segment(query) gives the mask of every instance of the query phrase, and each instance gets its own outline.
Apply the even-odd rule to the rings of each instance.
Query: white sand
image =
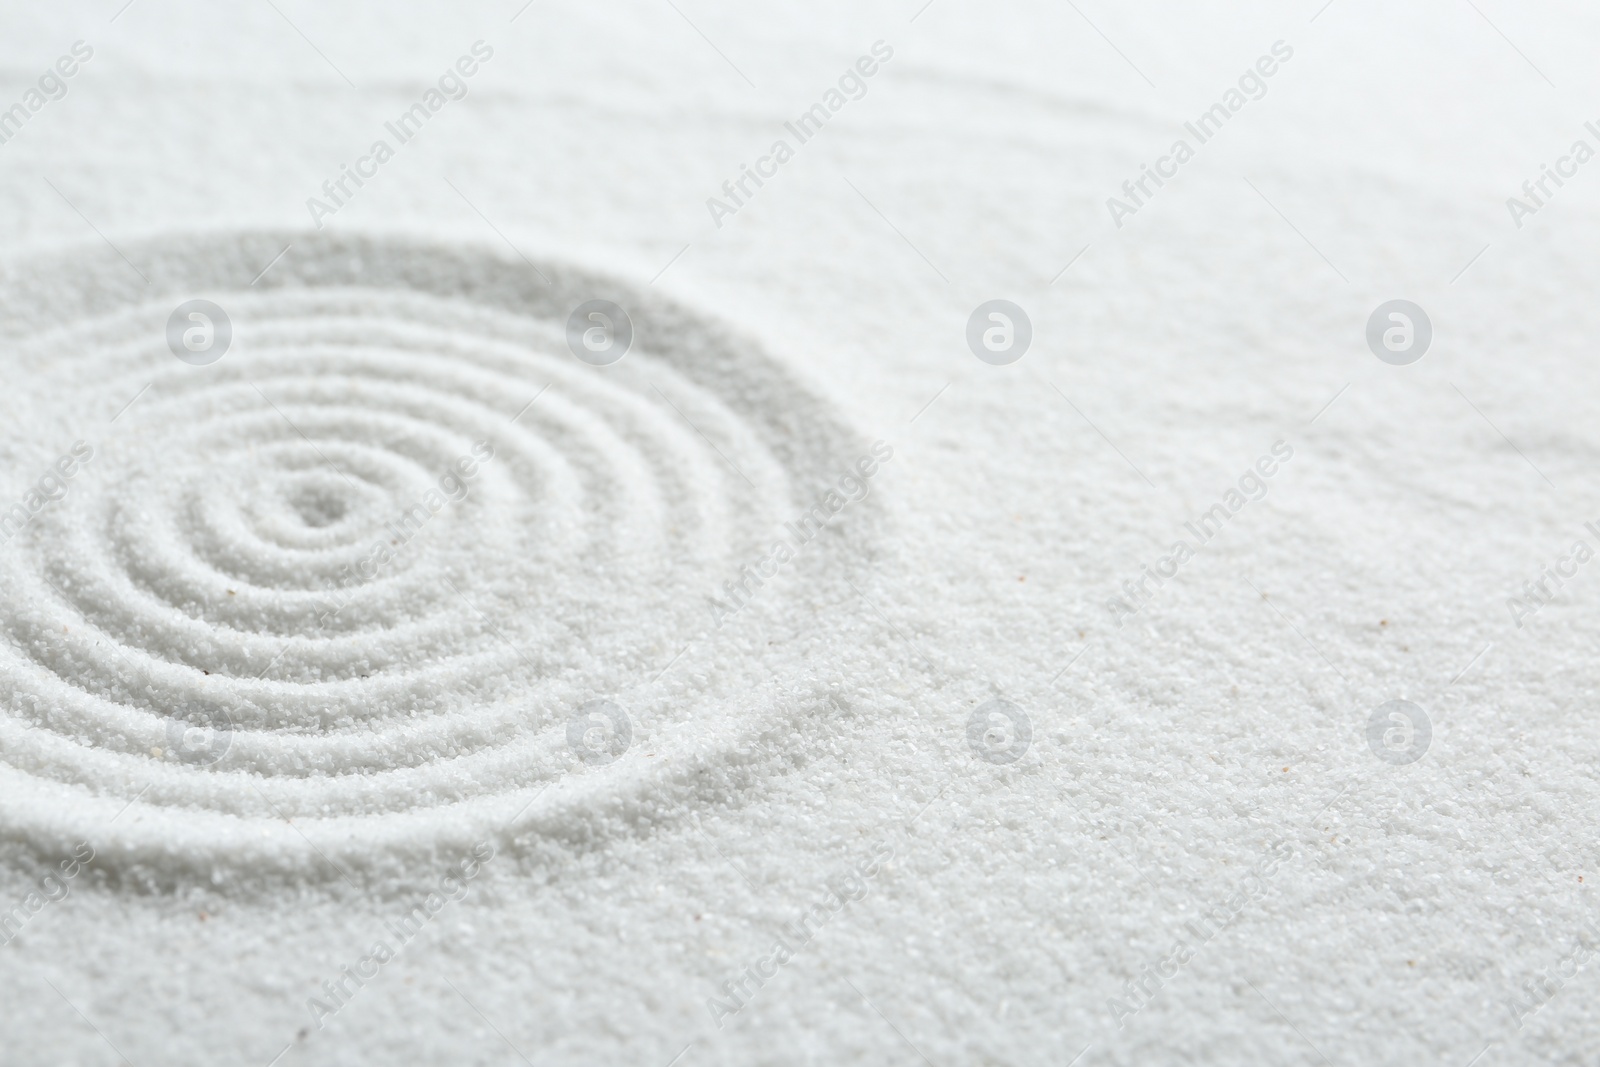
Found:
[[[20,501],[30,521],[0,546],[0,909],[4,1063],[1008,1063],[1585,1062],[1600,1040],[1592,986],[1596,734],[1586,699],[1597,638],[1592,496],[1595,167],[1583,165],[1516,227],[1505,200],[1585,137],[1596,17],[1581,9],[1239,5],[1190,17],[1161,8],[901,6],[497,6],[345,14],[285,4],[201,11],[140,0],[129,9],[8,10],[1,110],[82,39],[94,53],[0,150],[6,253],[0,268],[0,510]],[[451,69],[464,87],[314,231],[307,205]],[[620,363],[588,367],[567,350],[567,312],[596,297],[627,308],[636,339]],[[1435,335],[1420,363],[1390,367],[1366,348],[1367,316],[1395,297],[1423,306]],[[1034,340],[1020,362],[992,367],[966,349],[967,315],[994,297],[1025,308]],[[173,358],[166,320],[192,298],[220,304],[233,327],[227,354],[203,367]],[[1293,53],[1205,145],[1184,131],[1281,40]],[[1105,202],[1186,136],[1198,149],[1117,228]],[[781,139],[795,149],[727,215],[706,206]],[[852,97],[804,144],[784,127],[834,88]],[[1188,527],[1235,489],[1239,505],[1206,543]],[[1426,716],[1426,748],[1384,712],[1402,698]],[[803,516],[821,497],[829,522],[812,537]]]

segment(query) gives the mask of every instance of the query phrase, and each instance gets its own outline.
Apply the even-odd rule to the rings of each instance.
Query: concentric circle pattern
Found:
[[[131,863],[190,859],[213,869],[264,863],[303,869],[459,844],[600,792],[645,802],[664,776],[731,745],[763,715],[757,642],[715,627],[711,599],[862,447],[771,359],[698,316],[581,273],[418,243],[259,236],[157,242],[129,254],[154,265],[149,287],[63,259],[5,279],[10,321],[28,324],[12,338],[5,400],[8,507],[80,440],[93,455],[47,485],[53,495],[0,548],[0,786],[7,831],[43,843],[83,837]],[[566,315],[590,298],[614,300],[633,316],[635,349],[615,367],[585,366],[566,350]],[[173,307],[192,297],[215,301],[232,321],[232,351],[210,367],[183,364],[168,351],[164,324]],[[567,743],[572,710],[602,698],[627,712],[634,740],[616,760],[586,760]],[[771,596],[774,606],[834,573],[855,532],[819,537]],[[291,239],[293,249],[256,285],[249,278]]]

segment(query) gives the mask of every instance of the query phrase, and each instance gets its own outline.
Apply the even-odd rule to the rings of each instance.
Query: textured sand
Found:
[[[1594,167],[1583,165],[1517,225],[1505,202],[1588,134],[1596,18],[1578,7],[1237,5],[1190,16],[1158,7],[971,7],[495,6],[340,13],[284,5],[210,11],[139,1],[127,9],[9,10],[0,55],[7,107],[80,39],[94,54],[1,150],[0,508],[57,490],[0,549],[0,907],[21,918],[0,972],[6,1063],[899,1063],[1584,1063],[1599,1040],[1587,963],[1600,931],[1594,906],[1593,564],[1573,544],[1595,548]],[[307,204],[482,39],[494,55],[316,232]],[[1282,41],[1293,54],[1119,229],[1107,204]],[[636,339],[620,363],[588,367],[567,351],[566,313],[597,297],[628,309]],[[1034,339],[1020,362],[992,367],[966,348],[967,316],[995,297],[1026,309]],[[1399,297],[1427,310],[1432,347],[1409,367],[1381,363],[1363,337],[1372,310]],[[192,298],[223,306],[234,330],[227,355],[203,367],[172,358],[165,322]],[[882,41],[893,52],[804,145],[785,129]],[[706,205],[785,137],[796,151],[728,217]],[[379,564],[387,524],[421,500],[429,516]],[[814,538],[788,532],[820,499],[830,519]],[[1421,709],[1425,733],[1381,712],[1397,699]],[[1231,515],[1212,538],[1189,529],[1219,502]]]

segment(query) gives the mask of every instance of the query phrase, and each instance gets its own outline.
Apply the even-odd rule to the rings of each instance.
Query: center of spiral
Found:
[[[329,526],[345,517],[348,510],[348,503],[343,494],[326,486],[315,485],[299,488],[292,497],[290,503],[306,525],[318,528]]]

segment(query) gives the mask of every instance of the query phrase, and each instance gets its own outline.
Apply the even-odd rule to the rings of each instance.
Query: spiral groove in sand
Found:
[[[699,671],[703,685],[653,681],[709,625],[708,594],[761,547],[852,447],[825,411],[767,359],[694,316],[588,277],[547,267],[548,286],[530,269],[489,256],[403,243],[301,239],[269,284],[244,284],[282,241],[255,237],[184,240],[140,250],[158,265],[151,289],[88,283],[70,262],[54,267],[70,283],[51,314],[16,275],[6,287],[22,376],[5,405],[17,484],[75,438],[90,442],[95,458],[0,554],[0,766],[10,821],[25,836],[99,835],[134,858],[175,852],[210,863],[331,848],[359,837],[367,850],[465,840],[535,802],[552,786],[585,775],[621,790],[647,788],[639,761],[708,748],[740,717],[738,671]],[[575,361],[564,346],[564,309],[599,293],[636,315],[637,347],[618,367],[599,369]],[[234,350],[214,366],[190,367],[167,353],[160,322],[179,300],[198,293],[224,306],[234,325]],[[616,701],[636,717],[637,743],[612,765],[588,767],[567,742],[570,713],[595,697]],[[837,539],[809,565],[826,573]]]

